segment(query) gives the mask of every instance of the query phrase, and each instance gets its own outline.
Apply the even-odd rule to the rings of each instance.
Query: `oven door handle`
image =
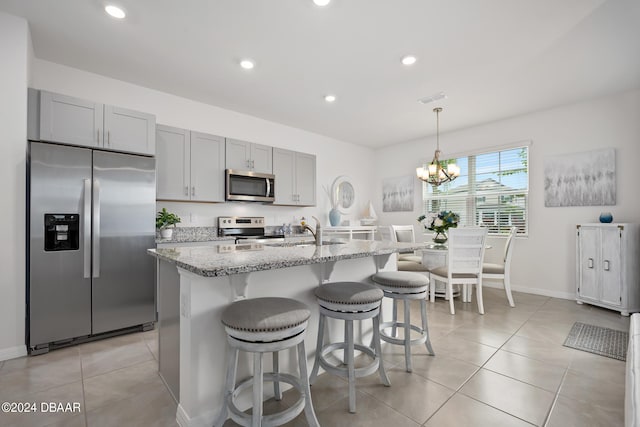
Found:
[[[270,196],[271,188],[271,182],[269,178],[265,178],[267,186],[267,188],[265,197],[269,197]]]

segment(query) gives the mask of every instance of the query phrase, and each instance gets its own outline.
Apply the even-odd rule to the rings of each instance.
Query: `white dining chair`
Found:
[[[518,228],[514,226],[511,228],[505,244],[503,258],[503,263],[483,263],[483,271],[482,275],[484,279],[495,280],[502,280],[504,285],[506,295],[510,306],[515,308],[515,305],[511,290],[510,271],[510,267],[515,240],[515,236]]]
[[[475,227],[449,229],[447,265],[435,268],[430,271],[430,284],[437,280],[446,283],[446,297],[449,301],[451,314],[455,314],[453,295],[453,285],[458,284],[464,286],[461,294],[465,303],[469,285],[475,285],[478,310],[480,314],[484,314],[484,309],[482,297],[482,270],[487,232],[487,228]],[[435,286],[431,286],[430,301],[435,302]]]
[[[392,236],[395,238],[395,242],[403,243],[404,242],[411,243],[415,243],[415,236],[414,229],[412,225],[391,225],[392,232]],[[407,261],[417,263],[422,265],[422,257],[414,253],[399,254],[398,261]],[[422,268],[417,271],[426,271]],[[416,271],[415,269],[409,269],[412,271]]]

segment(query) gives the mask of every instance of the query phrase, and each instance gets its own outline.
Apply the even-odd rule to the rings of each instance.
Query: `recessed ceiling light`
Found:
[[[248,59],[243,59],[242,61],[241,59],[240,66],[243,68],[248,70],[254,68],[255,64],[252,60]]]
[[[417,60],[417,58],[415,56],[411,55],[406,55],[408,56],[404,56],[401,60],[402,64],[407,66],[415,64],[415,63]]]
[[[331,94],[329,94],[324,97],[324,98],[326,102],[330,103],[335,102],[336,98],[336,96]]]
[[[125,18],[126,14],[122,8],[112,5],[108,5],[106,6],[105,7],[105,11],[111,16],[118,19],[122,19]]]
[[[313,0],[314,3],[318,6],[323,7],[329,4],[331,0]]]

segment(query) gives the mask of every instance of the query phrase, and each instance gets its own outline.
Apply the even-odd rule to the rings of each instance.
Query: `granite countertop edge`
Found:
[[[204,268],[197,265],[194,265],[198,263],[190,263],[162,253],[164,250],[151,249],[147,250],[149,254],[161,260],[176,264],[176,266],[197,275],[205,277],[217,277],[278,269],[292,267],[317,264],[342,260],[364,258],[379,255],[386,255],[398,252],[402,250],[414,249],[415,250],[424,248],[424,244],[392,244],[392,246],[387,247],[368,249],[363,249],[356,252],[342,254],[318,256],[314,255],[310,256],[298,256],[287,254],[283,254],[282,258],[264,261],[251,262],[244,264]],[[278,247],[270,247],[266,250],[278,249]],[[213,252],[211,256],[215,256]]]

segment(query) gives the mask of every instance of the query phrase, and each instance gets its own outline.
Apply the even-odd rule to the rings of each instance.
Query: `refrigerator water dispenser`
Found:
[[[79,214],[44,214],[45,238],[45,251],[66,251],[79,249]]]

